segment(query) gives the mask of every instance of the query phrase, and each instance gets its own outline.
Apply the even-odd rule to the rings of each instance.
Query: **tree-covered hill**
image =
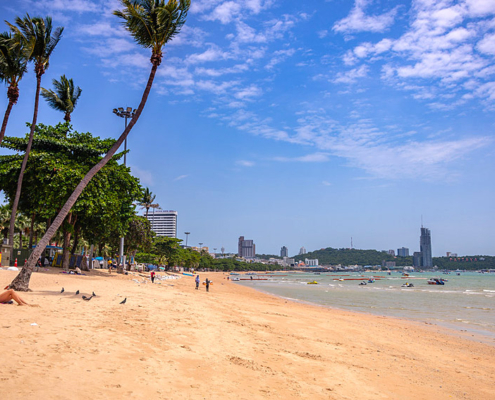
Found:
[[[336,265],[340,264],[345,266],[352,265],[381,265],[383,261],[395,261],[397,266],[411,266],[413,262],[412,257],[396,257],[389,255],[386,251],[351,249],[345,248],[340,249],[326,248],[293,257],[298,261],[309,259],[318,259],[320,265]],[[491,256],[466,256],[457,258],[437,257],[433,257],[433,265],[441,269],[446,269],[453,270],[457,269],[466,270],[495,269],[495,257]]]

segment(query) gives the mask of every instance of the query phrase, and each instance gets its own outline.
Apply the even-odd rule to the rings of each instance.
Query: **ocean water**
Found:
[[[440,274],[414,273],[404,280],[398,272],[389,276],[385,273],[373,274],[369,273],[361,274],[353,273],[341,275],[336,273],[321,273],[320,275],[311,273],[294,273],[283,276],[268,276],[268,280],[239,281],[238,284],[255,288],[284,298],[342,309],[427,322],[459,330],[465,330],[495,338],[495,273],[483,274],[472,272],[461,273],[460,277],[453,273],[446,275]],[[449,280],[443,286],[426,284],[430,277],[439,277]],[[340,281],[335,279],[359,279],[366,280],[373,275],[377,280],[373,283],[360,287],[360,280],[348,280]],[[401,288],[406,281],[412,283],[415,288]],[[308,285],[312,281],[318,281],[317,285]],[[378,276],[383,277],[378,281]]]

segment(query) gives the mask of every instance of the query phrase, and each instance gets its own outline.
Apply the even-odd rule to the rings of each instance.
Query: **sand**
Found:
[[[227,281],[222,273],[200,274],[203,281],[207,276],[215,282],[207,294],[203,285],[196,292],[192,276],[156,284],[137,284],[134,276],[125,276],[96,271],[87,276],[66,275],[53,271],[33,274],[31,282],[32,293],[20,294],[27,302],[40,304],[39,308],[0,305],[0,351],[2,362],[0,370],[0,394],[2,400],[27,399],[343,399],[495,399],[495,346],[491,343],[482,343],[475,337],[463,338],[440,327],[290,302]],[[0,285],[5,286],[15,276],[16,272],[0,271]],[[89,296],[94,290],[98,296],[87,302],[82,300],[81,295]],[[126,297],[127,304],[119,304]]]

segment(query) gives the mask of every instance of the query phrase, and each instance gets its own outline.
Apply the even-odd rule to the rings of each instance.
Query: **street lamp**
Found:
[[[113,109],[113,113],[120,117],[125,118],[125,130],[127,127],[127,122],[128,118],[133,118],[136,113],[136,109],[133,110],[132,107],[126,107],[125,109],[121,107]],[[127,150],[127,136],[125,139],[124,147],[125,153]],[[126,152],[124,155],[124,164],[126,167]]]
[[[187,247],[188,239],[188,235],[191,233],[189,232],[185,232],[186,238],[186,244],[185,246],[187,249],[188,245]]]
[[[200,247],[200,253],[201,255],[202,247],[203,243],[199,243]]]
[[[114,114],[125,119],[125,130],[127,127],[127,122],[128,118],[133,118],[136,112],[136,110],[131,107],[124,108],[120,107],[118,108],[114,108],[113,111]],[[120,261],[124,271],[126,268],[125,264],[124,247],[124,236],[120,240]],[[124,166],[126,166],[127,139],[126,136],[124,147],[125,152],[124,155]]]

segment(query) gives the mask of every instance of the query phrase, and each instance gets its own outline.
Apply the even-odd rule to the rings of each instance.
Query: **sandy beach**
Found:
[[[32,274],[30,293],[20,293],[26,301],[40,307],[22,307],[1,304],[0,343],[2,366],[0,373],[0,392],[3,400],[26,399],[363,399],[464,399],[480,400],[495,398],[495,346],[468,334],[465,338],[458,333],[435,326],[290,302],[231,283],[223,273],[200,274],[203,281],[207,276],[214,282],[208,294],[202,284],[197,292],[192,276],[146,285],[140,277],[109,274],[105,270],[92,272],[87,276],[67,275],[52,271]],[[0,271],[0,283],[3,288],[14,278],[16,272]],[[88,302],[81,299],[81,295],[90,296],[93,291],[98,295]],[[119,304],[126,297],[126,305]]]

